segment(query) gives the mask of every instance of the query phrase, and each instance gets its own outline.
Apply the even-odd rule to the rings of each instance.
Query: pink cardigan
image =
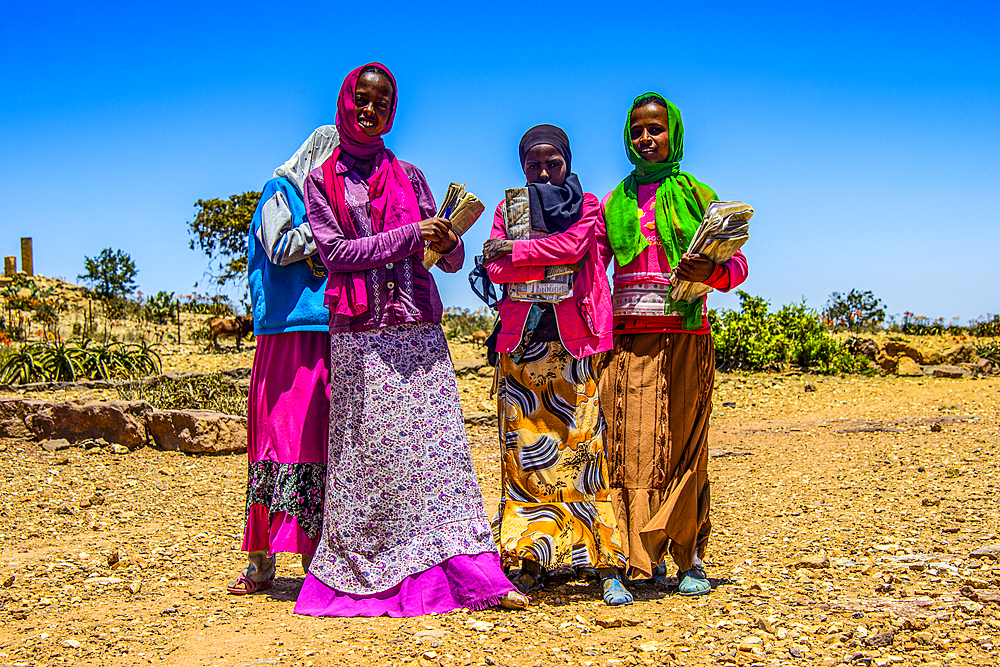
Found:
[[[580,220],[564,232],[542,239],[513,241],[513,253],[487,265],[487,271],[491,281],[497,284],[535,281],[543,278],[545,266],[575,263],[586,254],[587,260],[574,278],[573,295],[555,306],[554,310],[561,341],[568,352],[578,359],[613,348],[610,288],[595,236],[595,226],[600,213],[600,203],[594,194],[586,193],[582,204]],[[531,303],[504,298],[499,305],[501,331],[498,337],[497,352],[511,353],[520,342]],[[501,203],[497,206],[490,238],[506,239]]]

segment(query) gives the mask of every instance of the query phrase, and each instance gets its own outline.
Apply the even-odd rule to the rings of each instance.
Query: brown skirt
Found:
[[[601,378],[601,401],[607,424],[607,441],[611,494],[632,578],[648,578],[669,552],[680,571],[691,569],[695,556],[704,557],[711,526],[709,520],[708,437],[714,379],[714,350],[711,336],[679,333],[618,334],[610,361]]]

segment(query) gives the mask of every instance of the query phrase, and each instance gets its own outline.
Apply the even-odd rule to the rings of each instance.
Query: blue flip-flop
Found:
[[[705,571],[701,566],[696,565],[689,570],[683,573],[678,573],[679,584],[678,585],[678,594],[686,596],[692,596],[708,594],[712,590],[711,585],[707,578]]]
[[[619,579],[612,577],[602,580],[603,596],[605,603],[609,606],[623,606],[632,605],[634,601],[633,595],[626,589]]]

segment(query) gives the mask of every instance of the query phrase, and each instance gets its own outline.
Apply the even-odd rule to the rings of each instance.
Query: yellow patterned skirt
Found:
[[[507,354],[500,355],[498,363],[498,418],[501,449],[501,501],[491,526],[505,564],[527,558],[550,570],[561,566],[624,567],[626,562],[609,493],[608,471],[594,358],[574,359],[558,341],[529,344],[518,364]]]

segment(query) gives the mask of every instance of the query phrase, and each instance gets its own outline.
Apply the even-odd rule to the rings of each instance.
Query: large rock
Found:
[[[1000,543],[995,544],[986,545],[975,550],[970,553],[970,557],[979,558],[988,558],[994,560],[1000,560]]]
[[[165,450],[201,454],[226,454],[246,451],[247,443],[247,431],[246,418],[238,416],[209,411],[155,411],[149,416],[148,423],[149,433],[156,446]]]
[[[908,356],[901,356],[898,360],[895,370],[896,375],[907,377],[924,376],[922,368],[918,363]]]
[[[968,343],[960,343],[952,348],[944,354],[947,364],[956,365],[964,363],[969,363],[973,364],[979,362],[979,356],[975,347]]]
[[[978,362],[974,363],[960,363],[959,366],[967,369],[974,374],[984,375],[993,373],[996,369],[993,363],[988,359],[984,358],[980,358]]]
[[[887,373],[894,373],[898,364],[897,358],[889,356],[883,353],[880,353],[876,360],[877,365],[884,371]]]
[[[878,344],[872,339],[860,337],[855,337],[847,340],[847,347],[850,353],[856,356],[863,356],[875,362],[878,358],[880,351]]]
[[[453,362],[456,376],[461,377],[473,375],[477,374],[483,368],[489,368],[492,373],[492,368],[488,366],[485,360],[473,359],[475,360],[457,360]]]
[[[147,417],[154,410],[146,401],[116,402],[79,404],[70,402],[50,403],[25,417],[24,422],[31,434],[41,440],[64,438],[73,443],[88,439],[102,438],[108,442],[123,445],[131,449],[145,445],[148,440],[146,428]]]
[[[464,415],[464,421],[466,426],[495,426],[496,422],[496,412],[483,412],[481,413],[470,413]]]
[[[907,342],[890,340],[885,343],[884,352],[887,356],[892,357],[906,356],[920,364],[942,364],[945,360],[941,354],[925,348]]]
[[[29,438],[32,434],[25,422],[27,418],[44,408],[52,404],[48,402],[34,399],[4,398],[0,400],[0,437],[19,438]]]
[[[972,373],[970,370],[954,365],[935,365],[933,366],[925,366],[923,370],[925,374],[935,377],[956,379],[966,377],[971,377]]]

